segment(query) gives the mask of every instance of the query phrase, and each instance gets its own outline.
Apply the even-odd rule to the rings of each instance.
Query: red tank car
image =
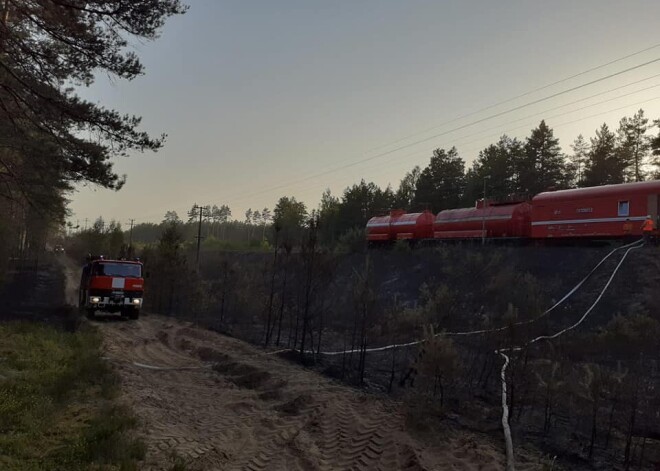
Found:
[[[391,240],[390,231],[390,216],[379,216],[377,217],[372,217],[367,223],[366,229],[367,231],[367,240],[371,242],[383,242]]]
[[[371,242],[383,242],[390,241],[395,239],[392,231],[391,224],[393,220],[405,214],[405,211],[401,210],[392,210],[389,215],[372,217],[367,223],[367,240]]]
[[[527,202],[490,203],[484,207],[483,201],[478,201],[475,208],[465,208],[445,210],[438,213],[433,227],[435,239],[461,239],[480,238],[484,236],[488,238],[528,238],[530,234],[530,227],[532,206]]]
[[[648,214],[657,222],[660,190],[660,181],[640,182],[547,192],[541,193],[532,199],[532,238],[573,238],[578,237],[591,238],[595,237],[612,238],[641,235],[641,226]]]
[[[391,223],[391,233],[394,240],[416,240],[429,239],[433,237],[433,231],[434,215],[429,211],[425,211],[420,213],[406,213],[392,218]]]

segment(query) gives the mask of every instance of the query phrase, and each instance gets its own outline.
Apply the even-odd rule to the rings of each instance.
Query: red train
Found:
[[[537,195],[529,201],[505,202],[490,202],[478,201],[474,208],[451,209],[442,211],[435,216],[427,211],[420,213],[406,213],[400,210],[392,211],[389,215],[371,218],[367,224],[367,240],[371,243],[384,243],[399,240],[465,240],[486,238],[519,240],[540,239],[606,239],[642,236],[641,225],[648,215],[657,222],[660,199],[660,180],[595,187],[545,192]]]

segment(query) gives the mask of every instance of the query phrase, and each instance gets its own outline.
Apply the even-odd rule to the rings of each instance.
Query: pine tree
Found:
[[[658,135],[652,138],[650,143],[653,157],[660,157],[660,129]],[[652,162],[655,167],[660,167],[660,159],[656,158]],[[654,173],[654,178],[660,178],[660,171],[656,170]],[[660,119],[654,121],[654,126],[660,128]]]
[[[162,223],[165,224],[169,223],[178,224],[182,222],[179,217],[176,211],[170,210],[168,212],[167,210],[163,219]]]
[[[345,189],[341,199],[337,218],[341,225],[340,232],[344,232],[350,229],[357,228],[362,229],[370,218],[379,214],[383,214],[393,208],[394,204],[394,194],[389,186],[383,190],[373,182],[367,183],[362,179],[361,182]]]
[[[621,160],[617,150],[615,134],[610,131],[608,126],[604,123],[599,130],[596,131],[596,137],[591,139],[591,149],[588,155],[583,181],[581,186],[595,186],[609,184],[624,183],[624,171],[626,163]]]
[[[398,208],[406,210],[411,210],[414,204],[415,195],[419,178],[421,174],[421,169],[419,166],[415,166],[411,171],[407,173],[401,181],[398,189],[395,194],[395,201],[394,205]]]
[[[554,137],[553,130],[546,125],[545,121],[541,121],[538,127],[533,130],[525,145],[525,159],[519,162],[519,191],[525,194],[534,195],[552,188],[559,189],[567,186],[567,174],[564,160],[558,139]]]
[[[11,231],[0,230],[0,247],[18,247],[18,253],[44,245],[46,228],[64,224],[67,201],[65,195],[78,183],[85,182],[113,189],[121,188],[126,178],[113,171],[113,158],[128,155],[133,151],[158,150],[163,144],[164,136],[153,138],[139,129],[140,117],[126,115],[85,100],[76,95],[74,87],[91,85],[97,75],[106,74],[112,77],[129,80],[143,74],[143,67],[129,42],[156,39],[166,19],[187,10],[178,0],[0,0],[0,160],[0,227],[9,226]],[[0,248],[0,274],[7,258]]]
[[[579,187],[584,178],[584,172],[590,148],[589,144],[580,133],[571,146],[573,153],[570,157],[571,165],[571,169],[573,174],[572,183]]]
[[[417,181],[415,192],[415,205],[420,208],[427,206],[434,212],[449,208],[457,207],[462,198],[465,185],[465,163],[454,146],[448,152],[443,149],[434,149],[429,165],[422,170]]]
[[[339,238],[341,225],[339,220],[340,204],[339,198],[332,195],[330,189],[326,189],[322,195],[318,212],[319,228],[319,239],[322,244],[332,244]]]
[[[143,73],[143,67],[135,53],[128,47],[130,38],[141,40],[155,40],[166,18],[184,12],[186,8],[177,0],[88,0],[83,2],[68,0],[1,0],[0,5],[0,56],[3,60],[0,75],[0,113],[2,120],[1,139],[10,138],[14,149],[30,146],[35,140],[49,146],[49,151],[40,155],[69,182],[89,181],[109,188],[120,188],[125,180],[113,172],[111,158],[128,155],[129,151],[157,150],[163,143],[163,137],[154,139],[138,129],[140,118],[121,114],[82,99],[74,93],[71,85],[92,85],[96,74],[104,72],[114,77],[130,80]]]
[[[472,206],[477,199],[483,198],[484,179],[487,179],[486,186],[486,197],[490,200],[504,200],[516,194],[521,192],[520,177],[520,162],[525,159],[525,150],[523,145],[519,140],[503,135],[496,144],[492,144],[480,152],[471,169],[466,172],[465,181],[465,194],[462,202],[467,206]]]
[[[648,123],[649,119],[644,117],[644,112],[641,108],[632,118],[625,117],[621,119],[618,134],[619,148],[619,159],[625,163],[625,175],[627,180],[632,181],[641,181],[645,179],[645,173],[644,168],[646,164],[651,146],[650,137],[645,134],[649,128]]]

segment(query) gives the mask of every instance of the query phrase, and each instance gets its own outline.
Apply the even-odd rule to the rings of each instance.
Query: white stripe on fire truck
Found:
[[[615,222],[636,221],[642,221],[646,219],[646,217],[643,216],[639,217],[623,217],[603,218],[581,219],[560,220],[556,220],[536,221],[532,222],[532,226],[537,226],[559,224],[574,224],[597,223]]]

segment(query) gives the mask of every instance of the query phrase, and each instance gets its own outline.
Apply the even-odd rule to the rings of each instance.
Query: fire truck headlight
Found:
[[[98,303],[102,300],[98,297],[93,297],[90,299],[91,303]]]
[[[142,302],[141,301],[140,299],[133,299],[133,304],[138,305]]]

